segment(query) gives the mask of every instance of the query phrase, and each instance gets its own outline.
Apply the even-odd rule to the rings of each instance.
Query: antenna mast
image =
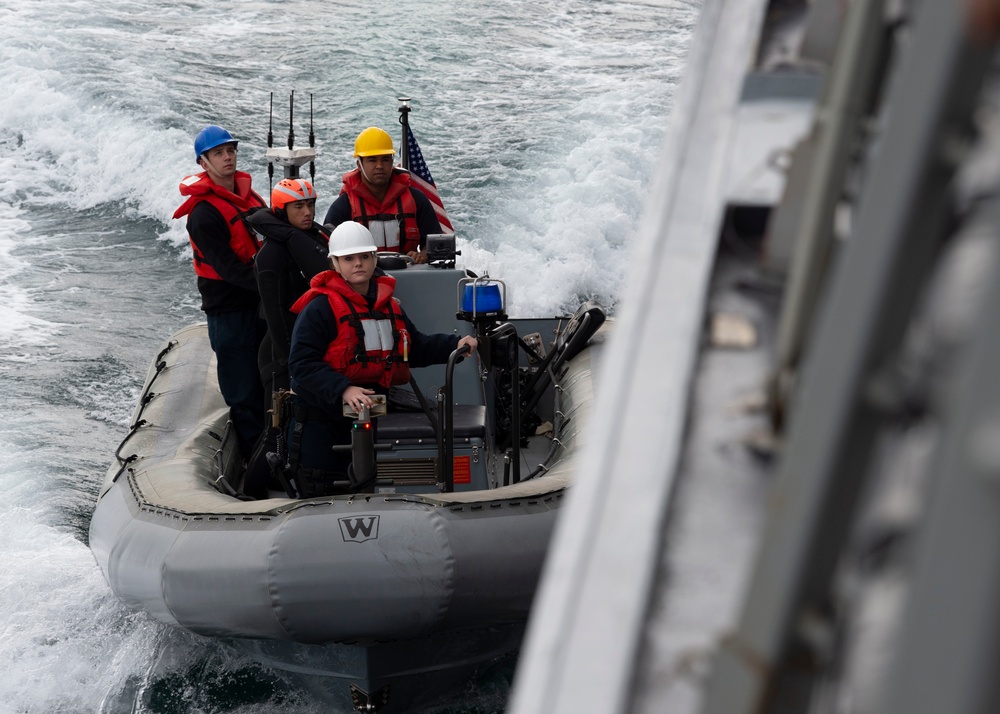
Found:
[[[266,157],[269,163],[269,178],[273,175],[274,164],[283,167],[284,178],[300,178],[300,167],[310,163],[310,177],[314,178],[315,173],[314,162],[316,155],[312,111],[312,97],[310,93],[310,122],[309,147],[294,147],[294,89],[289,98],[289,125],[287,141],[287,147],[273,147],[273,135],[269,119],[268,146]],[[272,94],[272,111],[273,115],[273,92]]]

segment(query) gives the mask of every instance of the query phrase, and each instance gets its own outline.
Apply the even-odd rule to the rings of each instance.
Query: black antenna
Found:
[[[310,92],[310,119],[309,142],[309,146],[314,149],[315,146],[315,138],[313,128],[313,94]],[[310,177],[312,182],[315,183],[315,161],[310,161]]]
[[[289,117],[288,150],[293,149],[294,143],[293,117],[294,97],[294,89],[290,94]]]
[[[267,137],[267,147],[270,149],[273,145],[273,91],[270,94],[269,119],[269,127]],[[273,179],[274,169],[273,162],[269,161],[268,164],[269,187],[273,187]]]
[[[315,178],[315,166],[314,162],[316,154],[313,109],[313,95],[310,93],[309,147],[295,147],[294,114],[294,90],[289,96],[287,147],[274,147],[273,126],[273,104],[274,96],[272,91],[271,98],[271,106],[269,118],[268,143],[267,155],[269,164],[269,177],[273,178],[273,166],[277,164],[283,168],[284,178],[291,179],[296,179],[300,177],[300,169],[309,161],[311,178]]]
[[[267,144],[268,148],[273,148],[273,91],[270,94],[269,119],[269,127],[267,137]]]

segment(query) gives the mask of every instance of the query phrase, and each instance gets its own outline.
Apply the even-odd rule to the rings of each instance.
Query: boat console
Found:
[[[447,364],[414,369],[411,386],[392,388],[387,413],[377,417],[373,448],[377,466],[376,493],[479,491],[521,481],[521,465],[529,456],[535,464],[544,463],[550,444],[547,439],[533,439],[535,426],[554,419],[553,392],[561,368],[579,352],[605,321],[604,311],[594,303],[586,303],[567,321],[560,319],[511,320],[506,313],[507,291],[503,281],[455,268],[454,236],[432,236],[427,245],[437,259],[421,266],[398,256],[380,256],[379,266],[396,277],[396,294],[420,331],[474,334],[479,342],[478,354],[463,366],[464,355],[454,354]],[[457,313],[449,307],[457,303]]]

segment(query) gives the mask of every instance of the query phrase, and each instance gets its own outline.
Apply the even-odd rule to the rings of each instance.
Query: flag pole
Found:
[[[410,97],[398,97],[399,106],[398,110],[400,114],[399,121],[402,128],[402,138],[400,150],[401,165],[404,169],[409,170],[409,153],[408,149],[409,139],[409,134],[408,115],[411,110],[410,101]]]

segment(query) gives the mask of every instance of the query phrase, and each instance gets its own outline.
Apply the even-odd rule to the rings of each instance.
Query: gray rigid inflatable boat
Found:
[[[202,635],[235,639],[268,664],[312,675],[335,701],[349,701],[360,711],[404,712],[419,707],[467,681],[474,668],[518,647],[556,517],[564,499],[593,399],[593,367],[603,329],[559,368],[537,409],[553,422],[554,435],[531,437],[520,455],[522,463],[536,457],[543,466],[516,484],[495,445],[490,416],[485,416],[485,435],[453,439],[455,464],[466,458],[468,484],[456,475],[454,492],[446,492],[407,471],[408,463],[421,474],[438,449],[423,436],[409,437],[390,426],[391,448],[379,452],[379,492],[300,500],[282,496],[250,502],[230,494],[236,450],[227,430],[228,410],[218,390],[215,361],[203,323],[176,332],[152,362],[130,429],[106,475],[91,523],[90,546],[114,593],[126,604],[162,622]],[[404,305],[417,325],[428,332],[462,328],[448,309],[424,310],[447,296],[449,309],[464,271],[409,268],[396,277]],[[455,388],[455,401],[480,408],[472,414],[492,414],[492,396],[475,368],[463,363],[454,370],[466,379]],[[559,335],[548,347],[558,351],[568,323],[564,320],[509,321],[521,329]],[[418,381],[441,383],[442,368],[422,369]]]

